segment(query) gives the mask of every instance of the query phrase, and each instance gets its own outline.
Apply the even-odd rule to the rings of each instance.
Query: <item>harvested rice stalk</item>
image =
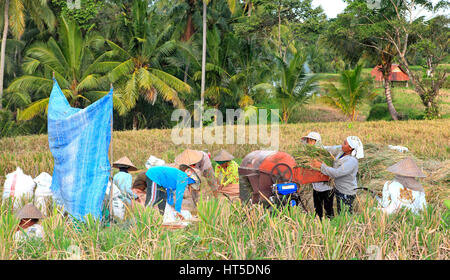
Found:
[[[320,170],[315,168],[311,167],[311,161],[314,159],[318,160],[324,163],[329,166],[333,166],[333,162],[334,162],[333,158],[329,152],[323,148],[318,147],[313,145],[309,145],[305,144],[306,145],[300,145],[297,150],[293,154],[294,158],[298,166],[309,169]]]

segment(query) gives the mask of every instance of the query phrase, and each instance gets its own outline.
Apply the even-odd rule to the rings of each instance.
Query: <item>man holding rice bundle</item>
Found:
[[[337,154],[332,168],[317,160],[313,160],[311,166],[315,168],[320,168],[321,172],[335,180],[335,191],[338,213],[341,213],[341,203],[349,208],[349,212],[352,213],[352,208],[353,202],[356,196],[357,182],[356,176],[358,171],[358,159],[364,158],[363,145],[360,139],[356,135],[347,137],[342,146],[336,146],[328,147],[328,149],[333,155]]]
[[[319,182],[315,183],[312,183],[313,189],[313,198],[315,211],[321,220],[323,216],[323,208],[325,208],[326,217],[331,218],[334,216],[333,206],[334,192],[331,186],[326,182]],[[305,144],[310,145],[314,145],[317,147],[326,149],[331,147],[326,147],[322,145],[321,138],[320,134],[316,132],[310,132],[309,134],[301,138],[301,141]]]

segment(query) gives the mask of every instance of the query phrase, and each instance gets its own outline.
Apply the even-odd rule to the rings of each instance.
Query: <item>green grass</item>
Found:
[[[200,221],[180,230],[168,230],[161,227],[162,220],[157,210],[152,208],[134,209],[126,214],[128,220],[105,227],[90,218],[85,224],[75,225],[54,208],[51,215],[42,222],[45,232],[45,239],[15,242],[11,237],[18,222],[9,211],[6,202],[0,205],[1,220],[0,235],[0,259],[65,259],[69,258],[92,259],[206,259],[214,260],[245,259],[367,259],[371,258],[370,246],[378,246],[383,259],[450,259],[447,245],[449,241],[449,228],[441,213],[431,206],[421,215],[414,215],[409,212],[402,212],[389,216],[385,216],[376,210],[373,199],[367,196],[361,195],[357,202],[358,213],[352,215],[344,212],[331,220],[325,219],[322,222],[312,214],[306,214],[299,208],[286,208],[270,211],[259,206],[245,206],[237,202],[231,203],[226,200],[217,199],[201,200],[198,209]]]

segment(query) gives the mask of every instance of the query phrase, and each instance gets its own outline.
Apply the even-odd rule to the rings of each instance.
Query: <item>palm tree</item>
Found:
[[[306,55],[302,54],[298,51],[296,51],[291,59],[287,62],[284,61],[282,57],[275,56],[279,66],[280,79],[276,82],[275,91],[277,101],[278,99],[281,109],[283,123],[287,123],[293,111],[301,105],[306,103],[308,100],[317,89],[317,76],[311,74],[307,74],[304,67],[307,58]]]
[[[133,3],[131,24],[125,27],[125,31],[121,33],[122,38],[118,38],[123,47],[107,39],[107,43],[111,49],[110,54],[104,57],[112,58],[109,60],[103,60],[100,64],[103,70],[109,69],[108,77],[111,82],[118,84],[116,91],[116,95],[121,101],[120,106],[115,106],[121,116],[134,108],[139,98],[142,97],[148,102],[154,104],[158,95],[161,95],[164,100],[172,103],[175,107],[182,108],[185,106],[178,96],[178,92],[191,92],[190,86],[176,77],[164,71],[163,68],[168,67],[168,58],[175,52],[177,45],[176,41],[170,37],[174,28],[171,25],[163,26],[156,20],[152,23],[150,15],[147,9],[147,0],[135,0]],[[137,117],[133,118],[133,128],[137,128]]]
[[[200,120],[202,120],[202,113],[204,101],[205,93],[206,70],[206,65],[207,33],[207,5],[209,4],[210,0],[202,0],[203,2],[203,16],[202,21],[203,25],[202,38],[203,38],[202,43],[202,63],[201,86],[201,101]],[[228,6],[230,9],[231,13],[234,13],[235,11],[237,0],[227,0]],[[202,126],[202,121],[200,121],[200,129]]]
[[[18,119],[23,120],[29,120],[41,113],[46,112],[49,100],[49,96],[53,83],[52,79],[48,78],[53,74],[72,106],[79,107],[87,105],[101,97],[107,93],[106,91],[100,91],[97,89],[108,87],[108,82],[99,69],[100,68],[99,61],[102,58],[95,59],[93,50],[100,45],[104,44],[104,40],[101,37],[89,34],[84,38],[76,23],[67,21],[61,17],[59,29],[59,42],[52,37],[45,43],[35,43],[27,50],[22,67],[26,74],[14,80],[10,85],[7,90],[10,94],[23,95],[29,94],[36,101],[32,103],[23,111],[18,114]]]
[[[335,85],[330,83],[325,85],[325,89],[328,93],[323,97],[329,104],[341,110],[351,121],[355,121],[357,118],[357,107],[365,98],[373,98],[376,94],[369,91],[369,81],[361,78],[362,65],[358,65],[354,70],[346,70],[340,73],[340,87],[336,87]]]
[[[20,39],[25,30],[25,10],[29,14],[40,30],[44,29],[44,23],[52,31],[56,20],[53,13],[47,4],[47,0],[36,1],[30,0],[6,0],[0,2],[0,10],[5,11],[0,16],[0,22],[3,22],[3,31],[0,55],[0,109],[2,109],[3,86],[4,82],[5,56],[7,39],[10,25],[11,27],[11,33],[15,38]]]

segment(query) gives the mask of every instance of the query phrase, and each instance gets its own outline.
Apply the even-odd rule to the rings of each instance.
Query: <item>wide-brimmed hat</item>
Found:
[[[221,162],[230,161],[234,159],[234,156],[225,150],[222,149],[213,159],[217,162]]]
[[[413,160],[412,158],[408,157],[393,165],[387,168],[387,172],[388,171],[397,175],[403,176],[406,177],[426,177],[426,176]]]
[[[187,165],[183,164],[182,163],[179,167],[179,169],[187,174],[189,179],[190,179],[188,182],[189,185],[196,190],[198,190],[200,187],[201,180],[200,176],[201,172],[199,169],[191,167]]]
[[[410,189],[416,191],[424,192],[424,189],[421,183],[416,180],[416,179],[412,177],[408,177],[397,175],[395,176],[395,180],[401,184],[405,187]]]
[[[43,215],[36,206],[30,203],[29,203],[19,210],[17,214],[17,218],[22,219],[43,219],[44,217]]]
[[[318,142],[321,142],[321,137],[319,133],[315,132],[312,132],[308,133],[308,135],[302,137],[301,140],[305,141],[306,139],[307,138],[315,140]]]
[[[202,160],[203,156],[203,153],[199,151],[188,149],[187,149],[184,151],[175,158],[175,163],[179,164],[180,165],[182,164],[191,165],[195,164]]]
[[[126,156],[121,158],[120,159],[113,163],[113,167],[118,168],[124,167],[129,169],[129,171],[134,171],[138,170],[130,160]]]

